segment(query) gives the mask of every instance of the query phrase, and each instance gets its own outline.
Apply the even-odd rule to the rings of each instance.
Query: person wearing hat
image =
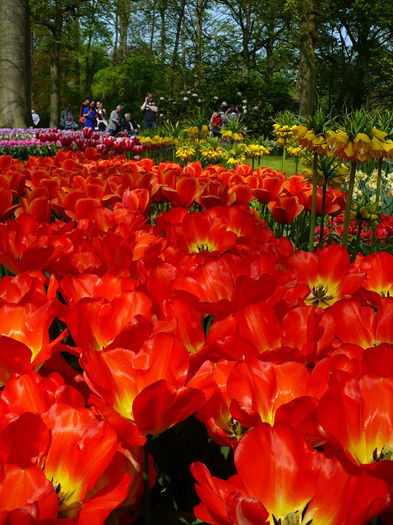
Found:
[[[112,111],[110,116],[109,123],[107,129],[109,135],[114,136],[120,131],[121,127],[121,111],[123,110],[123,106],[122,105],[118,105],[115,110]]]

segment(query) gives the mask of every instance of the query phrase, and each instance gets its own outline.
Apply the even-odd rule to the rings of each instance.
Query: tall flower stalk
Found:
[[[294,128],[296,127],[296,117],[291,112],[285,111],[277,115],[276,122],[273,126],[274,132],[277,137],[276,143],[278,146],[282,146],[283,150],[282,149],[281,171],[285,171],[286,151],[286,147],[288,142],[292,137]]]
[[[342,240],[343,244],[347,249],[348,245],[349,227],[356,171],[357,165],[373,157],[373,150],[375,147],[375,140],[373,132],[374,126],[374,120],[371,115],[366,109],[362,108],[349,113],[345,113],[341,122],[338,130],[329,132],[327,140],[330,150],[330,154],[336,155],[340,159],[350,162],[351,167],[348,185]]]
[[[379,208],[381,190],[382,172],[383,160],[387,157],[391,157],[393,153],[393,146],[392,142],[393,136],[393,112],[386,109],[383,113],[379,113],[376,119],[376,126],[373,130],[374,137],[381,149],[373,154],[378,160],[377,184],[376,191],[376,198],[375,202],[377,211]]]
[[[317,194],[318,186],[318,159],[319,155],[327,155],[326,146],[325,133],[333,125],[333,120],[331,116],[326,114],[319,106],[311,118],[306,120],[302,119],[302,123],[293,130],[294,139],[307,150],[313,153],[313,182],[312,205],[310,220],[310,225],[308,250],[313,252],[314,246],[314,237],[316,222]],[[326,192],[323,194],[326,196]]]

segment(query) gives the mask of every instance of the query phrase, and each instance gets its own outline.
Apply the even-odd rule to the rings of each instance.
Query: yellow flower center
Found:
[[[81,506],[81,502],[75,498],[76,489],[67,490],[67,484],[65,490],[63,485],[59,482],[55,482],[52,480],[53,485],[57,495],[59,503],[58,512],[58,518],[72,518],[76,516]]]

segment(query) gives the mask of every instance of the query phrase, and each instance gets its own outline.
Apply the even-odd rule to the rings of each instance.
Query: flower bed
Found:
[[[217,165],[188,164],[185,168],[171,162],[155,165],[151,159],[128,160],[122,155],[107,160],[98,149],[86,146],[85,152],[59,151],[55,157],[31,157],[27,163],[0,156],[0,260],[3,276],[0,282],[0,302],[1,453],[0,516],[4,523],[103,523],[108,516],[115,523],[303,524],[362,524],[377,516],[387,524],[392,521],[393,351],[392,310],[393,256],[386,252],[358,256],[352,263],[345,248],[334,243],[315,253],[301,251],[302,223],[308,223],[312,186],[301,176],[286,177],[279,172],[242,165],[230,170]],[[326,214],[338,223],[346,201],[339,190],[328,190]]]

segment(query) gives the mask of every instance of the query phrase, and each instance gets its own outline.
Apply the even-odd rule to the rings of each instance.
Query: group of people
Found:
[[[109,118],[107,118],[107,113],[101,101],[96,101],[86,98],[80,106],[79,121],[78,125],[68,104],[61,113],[60,120],[60,128],[67,130],[74,130],[79,128],[79,125],[83,128],[87,127],[97,131],[105,132],[112,136],[116,136],[119,132],[127,132],[129,136],[137,135],[139,127],[131,118],[131,114],[127,113],[123,114],[123,106],[119,105],[111,112]],[[142,125],[144,129],[152,128],[156,130],[157,124],[157,117],[158,105],[154,102],[152,93],[147,93],[144,101],[140,108],[143,113]]]
[[[111,112],[108,120],[106,111],[101,101],[96,101],[86,98],[82,103],[80,107],[79,122],[82,128],[87,127],[97,131],[105,132],[112,136],[116,136],[119,132],[127,132],[129,136],[136,135],[139,131],[139,127],[131,118],[131,114],[127,112],[123,115],[123,106],[119,105]],[[240,112],[237,107],[233,106],[226,110],[223,105],[220,105],[217,111],[212,114],[209,124],[212,136],[220,136],[222,130],[228,120],[232,118],[236,119],[240,116]],[[156,129],[157,125],[157,117],[158,107],[154,99],[153,94],[148,92],[140,109],[143,113],[142,123],[143,129]],[[60,122],[60,127],[66,130],[74,130],[79,128],[78,122],[75,122],[73,114],[68,104],[61,113]]]

